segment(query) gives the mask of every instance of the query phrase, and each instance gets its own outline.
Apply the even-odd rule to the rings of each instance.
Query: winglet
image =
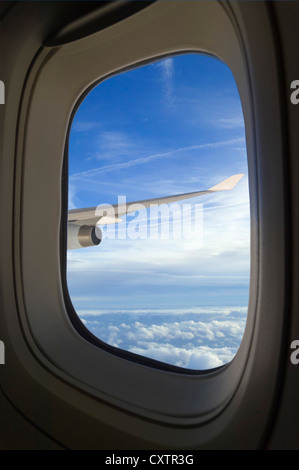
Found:
[[[102,216],[96,224],[97,225],[107,225],[119,223],[123,221],[124,220],[116,217],[106,216]]]
[[[238,175],[234,175],[226,179],[214,186],[209,189],[209,191],[213,191],[218,192],[216,191],[232,190],[242,178],[245,175],[243,174],[236,174]]]

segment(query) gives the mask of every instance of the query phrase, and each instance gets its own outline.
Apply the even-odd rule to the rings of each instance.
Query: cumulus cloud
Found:
[[[79,314],[88,329],[106,343],[142,356],[150,358],[169,364],[188,369],[203,370],[218,367],[231,361],[235,355],[241,343],[246,323],[246,308],[214,308],[196,309],[190,309],[185,311],[168,309],[164,310],[127,310],[114,313],[105,311],[100,312],[94,311],[84,311]]]

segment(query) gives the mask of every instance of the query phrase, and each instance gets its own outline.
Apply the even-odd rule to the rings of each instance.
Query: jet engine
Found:
[[[81,248],[99,245],[102,239],[102,232],[100,228],[96,226],[82,225],[70,223],[68,225],[68,250]]]

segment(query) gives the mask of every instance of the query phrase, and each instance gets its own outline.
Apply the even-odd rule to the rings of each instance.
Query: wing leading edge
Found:
[[[120,217],[132,212],[148,207],[171,203],[183,200],[197,197],[212,193],[232,190],[237,185],[244,175],[245,174],[236,174],[226,179],[207,190],[163,197],[118,204],[112,205],[100,205],[96,207],[69,210],[68,215],[68,223],[82,225],[96,226],[97,225],[106,225],[121,222]]]

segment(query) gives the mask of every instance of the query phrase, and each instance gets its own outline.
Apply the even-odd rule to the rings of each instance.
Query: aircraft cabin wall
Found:
[[[299,339],[298,297],[299,255],[296,245],[299,230],[298,179],[299,175],[297,126],[299,106],[291,101],[292,82],[299,79],[297,50],[299,11],[298,3],[293,1],[249,2],[183,1],[174,2],[55,2],[2,2],[0,10],[0,81],[4,84],[5,104],[0,104],[0,211],[2,223],[0,234],[0,340],[5,346],[5,364],[0,364],[0,450],[39,449],[190,449],[299,449],[297,426],[299,415],[297,397],[299,369],[291,360],[291,343]],[[252,259],[248,323],[240,351],[232,363],[204,374],[184,374],[177,371],[160,369],[153,363],[134,362],[130,358],[99,348],[81,336],[71,322],[61,267],[64,258],[65,188],[61,183],[66,168],[63,164],[70,119],[78,101],[101,78],[152,59],[190,50],[200,51],[220,57],[234,72],[239,90],[245,117],[251,203]],[[98,63],[94,60],[100,52],[104,59]],[[127,45],[120,55],[119,43]]]
[[[299,256],[297,244],[299,224],[298,185],[297,186],[299,168],[298,153],[299,149],[298,132],[297,133],[299,113],[298,100],[293,105],[291,96],[294,92],[293,82],[298,79],[298,55],[295,44],[298,40],[298,32],[299,10],[297,2],[287,2],[288,4],[281,2],[274,2],[273,9],[273,14],[276,24],[277,47],[280,55],[280,71],[284,85],[281,91],[281,100],[285,107],[283,117],[285,128],[285,152],[284,156],[286,177],[286,186],[285,190],[288,194],[288,203],[285,210],[289,217],[288,237],[286,241],[289,251],[289,263],[290,273],[286,281],[288,290],[289,302],[286,309],[286,315],[288,322],[286,326],[288,334],[285,345],[281,368],[283,372],[280,384],[280,395],[277,407],[277,413],[272,435],[269,444],[269,449],[298,449],[299,443],[299,436],[295,429],[299,411],[296,395],[299,385],[299,369],[297,363],[290,358],[297,351],[291,348],[292,343],[298,339],[299,323],[298,311],[299,301],[298,294]]]

